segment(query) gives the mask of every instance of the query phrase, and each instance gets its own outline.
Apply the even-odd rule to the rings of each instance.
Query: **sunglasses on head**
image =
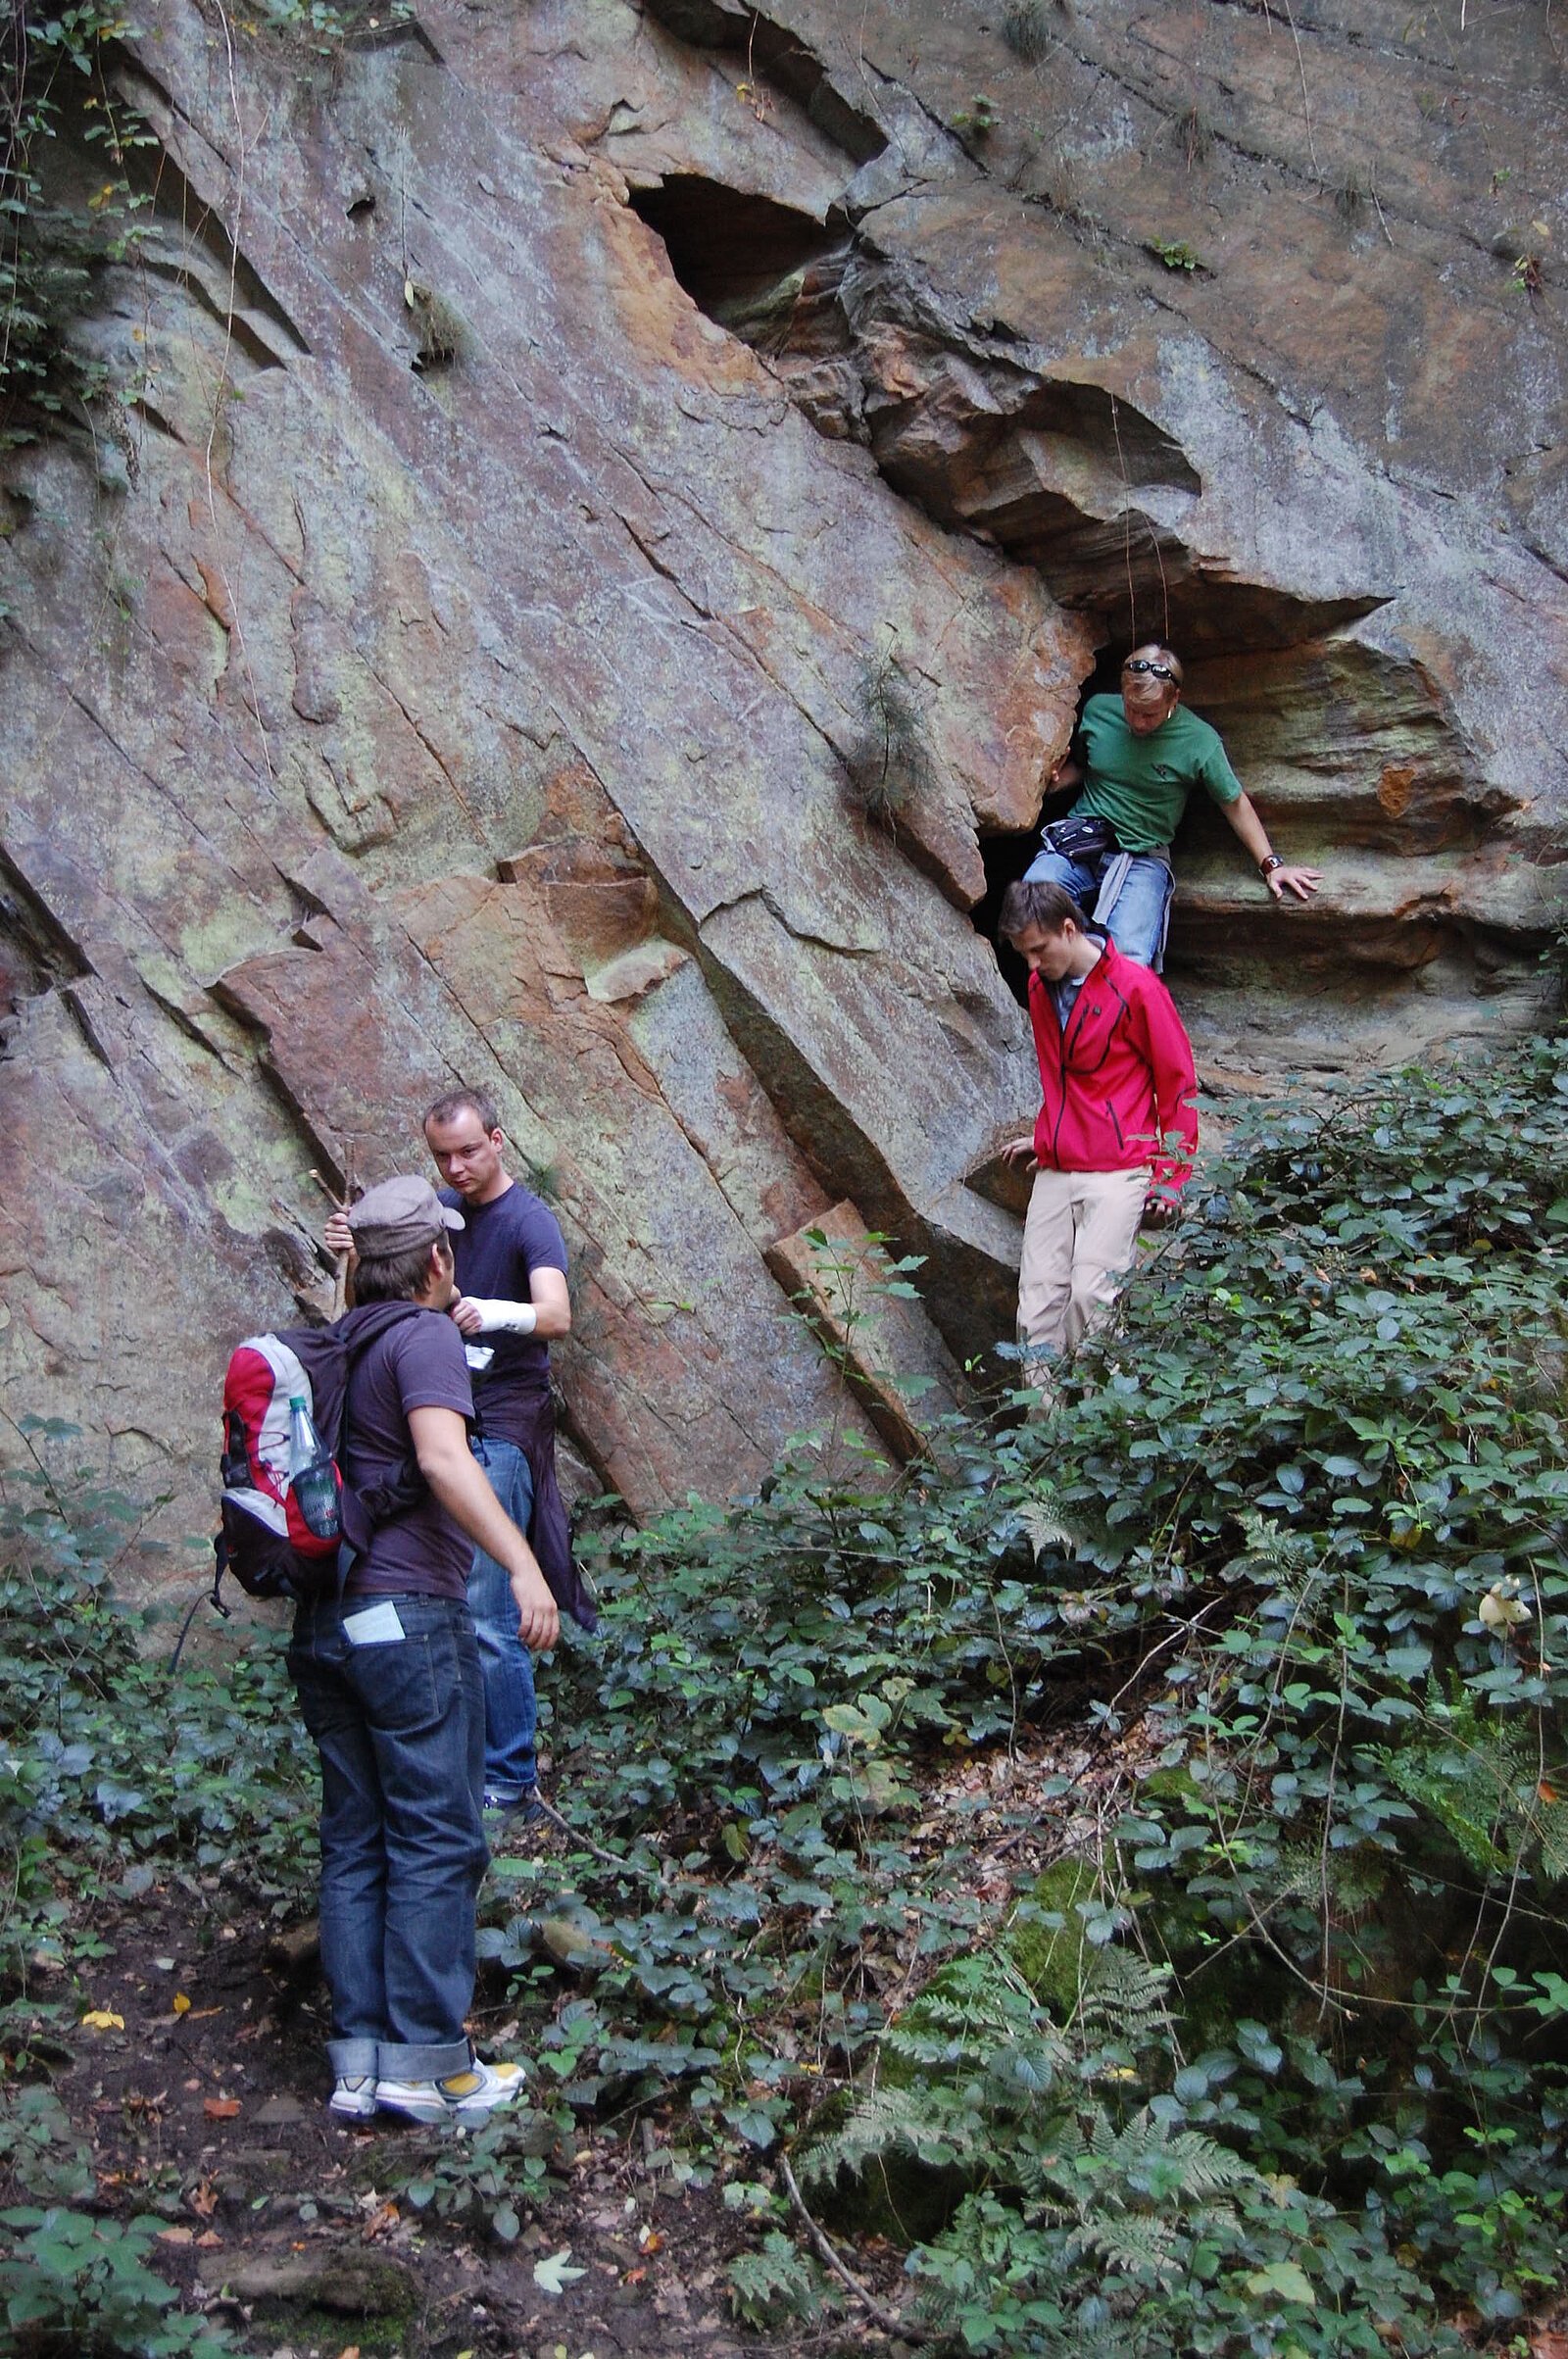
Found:
[[[1172,682],[1177,676],[1169,664],[1135,657],[1125,662],[1122,667],[1123,673],[1138,676],[1152,675],[1163,681]]]

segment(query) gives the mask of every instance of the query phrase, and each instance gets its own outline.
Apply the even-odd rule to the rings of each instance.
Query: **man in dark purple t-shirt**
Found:
[[[558,1609],[527,1542],[502,1509],[467,1446],[472,1400],[464,1345],[450,1314],[457,1291],[448,1233],[462,1234],[462,1215],[442,1204],[426,1181],[399,1177],[368,1191],[349,1215],[356,1299],[342,1325],[351,1356],[339,1456],[344,1479],[361,1493],[398,1481],[410,1502],[375,1527],[368,1548],[349,1565],[343,1589],[309,1594],[299,1601],[288,1657],[304,1719],[321,1757],[319,1946],[331,1995],[332,2111],[363,2119],[383,2108],[426,2122],[475,2119],[519,2092],[521,2068],[479,2062],[464,2032],[474,1981],[474,1900],[488,1858],[483,1830],[484,1697],[466,1588],[471,1549],[479,1547],[504,1568],[514,1630],[542,1649],[559,1638]]]
[[[545,1204],[506,1170],[505,1140],[494,1105],[485,1094],[463,1088],[438,1100],[425,1118],[425,1138],[444,1181],[441,1201],[464,1211],[465,1227],[453,1238],[460,1291],[451,1313],[466,1342],[482,1436],[474,1446],[501,1505],[526,1535],[557,1601],[587,1631],[597,1627],[596,1610],[572,1561],[569,1527],[557,1481],[548,1344],[570,1331],[565,1249],[559,1225]],[[473,1552],[467,1593],[478,1640],[486,1707],[486,1807],[531,1810],[537,1797],[533,1663],[519,1638],[503,1566],[481,1547]],[[350,1224],[335,1213],[323,1240],[334,1253],[351,1248]]]
[[[460,1294],[452,1314],[466,1340],[483,1435],[477,1450],[498,1499],[515,1524],[528,1533],[557,1596],[591,1626],[591,1610],[574,1600],[568,1533],[556,1483],[548,1344],[570,1331],[565,1248],[559,1225],[545,1204],[506,1170],[505,1141],[494,1105],[481,1093],[461,1089],[438,1100],[425,1116],[425,1138],[443,1179],[442,1202],[463,1211],[466,1226],[453,1242]],[[536,1704],[531,1659],[518,1638],[503,1567],[481,1548],[474,1551],[467,1595],[478,1637],[486,1706],[485,1804],[503,1810],[528,1808],[537,1795]]]

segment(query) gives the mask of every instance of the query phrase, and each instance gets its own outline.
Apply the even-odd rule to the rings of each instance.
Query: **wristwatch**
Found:
[[[1277,869],[1285,864],[1283,857],[1273,851],[1257,863],[1259,874],[1266,879]]]

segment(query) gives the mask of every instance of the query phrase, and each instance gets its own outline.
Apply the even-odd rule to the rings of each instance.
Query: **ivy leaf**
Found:
[[[1298,2264],[1288,2260],[1277,2260],[1249,2275],[1245,2282],[1247,2291],[1260,2297],[1272,2296],[1314,2309],[1316,2304],[1313,2288]]]
[[[1271,2077],[1278,2071],[1283,2061],[1283,2050],[1260,2023],[1249,2020],[1238,2024],[1236,2028],[1237,2044],[1245,2058],[1262,2072]]]
[[[759,2107],[725,2108],[725,2119],[750,2145],[764,2151],[775,2141],[777,2134],[775,2125],[769,2115]]]

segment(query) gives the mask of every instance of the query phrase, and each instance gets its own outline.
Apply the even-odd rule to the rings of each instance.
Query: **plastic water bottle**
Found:
[[[290,1429],[289,1469],[290,1489],[308,1530],[318,1539],[329,1541],[341,1536],[337,1480],[332,1461],[321,1446],[305,1398],[296,1395],[290,1399]]]

